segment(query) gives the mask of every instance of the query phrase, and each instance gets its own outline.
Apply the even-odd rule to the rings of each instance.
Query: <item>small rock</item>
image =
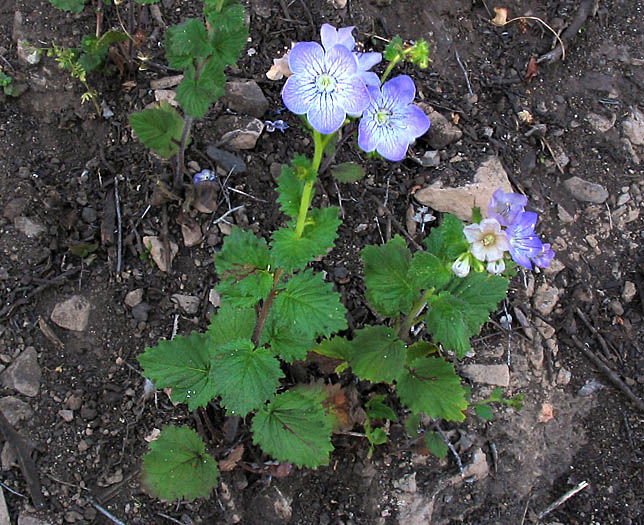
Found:
[[[5,442],[0,453],[0,461],[2,470],[6,472],[19,465],[19,461],[17,453],[15,449],[11,443]],[[1,521],[0,525],[4,525]],[[6,525],[10,525],[9,521]]]
[[[427,140],[431,148],[435,150],[442,150],[448,145],[462,138],[463,132],[440,113],[436,111],[426,104],[420,103],[419,105],[425,112],[430,119],[431,125],[429,130],[426,135]]]
[[[564,386],[569,384],[571,379],[571,372],[564,368],[560,368],[557,374],[556,381],[557,385]]]
[[[435,167],[439,166],[441,161],[440,158],[439,151],[435,150],[431,150],[425,152],[423,156],[417,160],[419,164],[423,167]]]
[[[61,303],[56,304],[50,316],[51,320],[59,326],[66,329],[82,332],[86,329],[88,325],[91,307],[90,303],[85,297],[78,295],[74,295],[69,299]]]
[[[552,312],[558,301],[559,297],[559,289],[546,283],[545,283],[536,288],[533,300],[533,307],[542,315],[547,316]]]
[[[78,449],[81,453],[86,451],[89,449],[89,445],[86,440],[82,439],[78,444]]]
[[[18,518],[18,525],[51,525],[51,522],[43,520],[34,516],[25,513],[21,513]]]
[[[472,461],[465,466],[462,476],[465,478],[470,478],[474,476],[476,480],[480,481],[488,476],[489,472],[489,468],[486,456],[480,447],[473,450]],[[455,476],[456,480],[460,478],[460,476]]]
[[[162,240],[156,236],[145,236],[143,239],[143,243],[146,248],[149,249],[151,256],[159,269],[166,273],[169,269],[165,259],[165,252]],[[170,240],[170,255],[169,260],[171,265],[174,258],[178,252],[178,245]]]
[[[184,246],[189,247],[193,247],[199,245],[203,239],[203,236],[200,224],[194,220],[189,220],[191,221],[182,222],[181,226],[181,230],[184,243]]]
[[[608,192],[602,185],[588,182],[576,176],[564,181],[564,185],[574,198],[580,201],[589,202],[600,204],[606,201],[608,197]]]
[[[15,228],[29,238],[35,238],[47,232],[47,228],[40,224],[35,222],[29,218],[23,216],[19,216],[14,218],[13,222]]]
[[[226,115],[219,118],[215,121],[215,127],[220,137],[220,142],[229,148],[237,150],[245,150],[254,148],[264,128],[264,123],[259,119],[252,117],[237,115]]]
[[[574,217],[561,205],[557,205],[558,216],[560,221],[566,224],[572,223],[574,221]]]
[[[11,525],[11,521],[9,515],[8,509],[6,503],[3,490],[0,490],[0,525]]]
[[[460,187],[444,187],[444,183],[440,180],[416,192],[414,196],[418,202],[437,211],[455,214],[460,220],[470,220],[472,216],[472,208],[477,206],[485,217],[490,198],[499,187],[505,192],[512,192],[513,190],[506,173],[498,157],[491,157],[483,162],[475,174],[473,183]]]
[[[97,410],[86,405],[85,405],[81,408],[80,413],[80,417],[89,422],[97,417]]]
[[[41,55],[36,47],[30,45],[27,40],[20,40],[17,44],[17,54],[20,61],[27,65],[37,65],[41,60]]]
[[[133,308],[141,303],[143,299],[144,294],[144,290],[141,288],[129,291],[126,295],[124,302],[128,307]]]
[[[62,409],[58,411],[58,414],[65,422],[69,423],[73,421],[74,417],[74,412],[71,410],[66,409]]]
[[[608,305],[610,309],[614,315],[620,316],[624,314],[624,309],[620,301],[616,300],[612,300]]]
[[[219,307],[221,304],[221,296],[214,288],[210,290],[209,295],[209,302],[215,307]]]
[[[633,145],[644,145],[644,114],[637,109],[634,109],[628,117],[622,122],[624,133]]]
[[[67,400],[65,404],[66,408],[72,411],[78,410],[82,407],[83,398],[81,394],[72,394]]]
[[[416,476],[416,472],[411,473],[411,474],[404,476],[399,480],[394,481],[394,487],[399,489],[405,492],[411,493],[415,493],[417,490]]]
[[[630,281],[625,281],[624,288],[622,294],[622,298],[625,303],[629,303],[633,300],[637,293],[637,289],[634,283]]]
[[[28,403],[25,402],[13,396],[6,396],[1,398],[0,399],[0,410],[11,425],[14,426],[20,421],[24,420],[28,420],[33,416],[33,412]]]
[[[554,407],[548,403],[543,403],[541,409],[537,422],[546,424],[547,423],[554,419]]]
[[[12,221],[17,217],[21,215],[29,203],[28,199],[23,197],[19,197],[11,200],[5,205],[3,212],[4,217]]]
[[[134,319],[140,322],[146,322],[148,319],[148,313],[151,309],[150,305],[146,303],[140,303],[132,308],[131,312]]]
[[[268,110],[269,103],[258,84],[253,80],[248,81],[227,81],[225,88],[225,93],[222,99],[229,109],[247,115],[259,118]]]
[[[476,383],[486,384],[505,387],[509,385],[510,376],[509,373],[509,367],[505,364],[493,365],[469,364],[463,366],[462,371],[463,375]]]
[[[70,523],[75,523],[80,521],[84,521],[84,518],[82,514],[77,511],[72,510],[70,511],[65,512],[64,517],[65,522]]]
[[[614,125],[616,120],[616,115],[612,113],[610,118],[591,112],[586,116],[586,120],[588,121],[592,128],[596,130],[597,132],[604,133],[611,129]]]
[[[15,360],[0,376],[0,382],[5,386],[16,390],[22,394],[29,397],[33,397],[37,395],[40,387],[41,369],[37,360],[37,353],[34,347],[27,347]]]
[[[246,172],[246,165],[242,158],[235,154],[215,147],[214,145],[209,145],[206,151],[207,155],[219,165],[226,173],[243,174]],[[279,165],[280,169],[281,171],[281,165]]]
[[[97,219],[98,218],[98,214],[95,209],[94,209],[90,207],[84,207],[81,213],[81,217],[83,221],[89,224],[90,224],[94,223]]]
[[[170,297],[172,301],[188,314],[193,315],[198,313],[200,304],[200,299],[194,296],[179,294],[174,294]]]

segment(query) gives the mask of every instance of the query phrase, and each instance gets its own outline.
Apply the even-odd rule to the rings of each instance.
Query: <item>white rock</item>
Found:
[[[609,130],[614,126],[616,119],[616,115],[612,113],[610,118],[594,113],[590,113],[586,116],[586,120],[588,121],[592,128],[601,133],[604,133]]]
[[[0,399],[0,409],[9,423],[14,426],[20,421],[30,419],[33,415],[33,411],[28,404],[14,396],[6,396],[1,398]]]
[[[215,307],[219,307],[221,304],[221,296],[214,288],[210,290],[209,297],[209,302]]]
[[[461,370],[462,374],[476,383],[486,384],[505,387],[509,385],[510,376],[509,373],[509,367],[505,364],[491,365],[473,364],[463,365]]]
[[[557,303],[559,298],[559,289],[546,283],[545,283],[536,288],[533,300],[533,306],[539,313],[545,316],[549,315],[553,310]]]
[[[181,308],[185,312],[192,315],[198,313],[200,304],[200,299],[194,296],[179,294],[173,294],[170,299]]]
[[[416,192],[414,196],[418,202],[438,211],[455,214],[460,220],[471,220],[473,207],[479,207],[483,216],[485,217],[490,199],[495,191],[500,187],[505,192],[512,192],[513,190],[505,171],[497,157],[489,157],[479,168],[475,174],[473,183],[460,187],[453,188],[445,187],[440,180]]]
[[[63,302],[56,304],[51,314],[51,320],[59,326],[66,329],[82,332],[86,329],[89,321],[91,306],[90,302],[84,297],[79,295],[75,295]]]
[[[622,124],[624,132],[632,144],[641,146],[644,145],[644,114],[637,109],[634,109],[628,117],[626,118]]]
[[[143,301],[144,291],[142,288],[137,288],[139,289],[132,290],[126,294],[124,302],[128,307],[133,308],[139,304]]]
[[[14,227],[19,231],[29,238],[35,238],[47,232],[47,228],[44,226],[34,221],[27,217],[19,216],[14,218]]]
[[[637,289],[634,283],[630,281],[626,281],[624,287],[622,294],[622,298],[626,303],[630,303],[634,298],[637,293]]]

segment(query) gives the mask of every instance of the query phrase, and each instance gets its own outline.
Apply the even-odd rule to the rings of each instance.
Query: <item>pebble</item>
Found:
[[[463,132],[440,113],[436,111],[430,106],[421,102],[419,105],[425,112],[429,118],[431,123],[430,128],[426,135],[429,146],[434,150],[442,150],[452,143],[459,140],[462,136]]]
[[[264,128],[264,123],[257,118],[239,115],[224,115],[216,120],[214,124],[215,128],[218,132],[221,142],[229,148],[236,150],[246,150],[254,148]]]
[[[246,81],[233,80],[226,83],[224,95],[222,99],[229,109],[247,115],[259,118],[262,117],[269,107],[269,103],[258,84],[254,80]]]
[[[81,213],[81,217],[83,221],[89,224],[90,224],[94,223],[97,219],[98,218],[98,214],[96,210],[90,207],[84,207]]]
[[[80,416],[85,420],[92,420],[96,418],[97,416],[97,410],[86,405],[85,405],[81,408],[80,412]]]
[[[24,512],[19,515],[18,520],[18,525],[51,525],[51,522],[43,520],[39,518]]]
[[[129,291],[126,295],[124,302],[128,307],[133,308],[141,303],[143,299],[144,294],[144,290],[141,288]]]
[[[622,298],[625,303],[630,303],[635,297],[637,293],[637,289],[635,284],[630,281],[625,281],[624,288],[622,294]]]
[[[506,364],[491,365],[473,364],[467,364],[461,370],[462,374],[476,383],[507,387],[510,379],[509,368]]]
[[[89,445],[86,440],[82,439],[84,440],[80,440],[78,444],[78,448],[79,452],[84,452],[88,450],[89,449]]]
[[[590,182],[575,176],[563,182],[566,188],[574,198],[580,201],[600,204],[606,201],[609,195],[607,189],[600,185]]]
[[[561,204],[557,205],[558,216],[560,221],[566,224],[572,223],[574,220],[574,218]]]
[[[561,368],[557,373],[556,380],[557,385],[564,386],[570,383],[571,377],[571,372],[565,368]]]
[[[620,316],[624,314],[624,309],[620,301],[616,300],[612,300],[608,305],[610,309],[614,315]]]
[[[41,224],[36,222],[31,219],[27,217],[21,216],[16,216],[13,221],[15,228],[29,238],[36,238],[47,232],[47,228]]]
[[[644,113],[635,108],[626,119],[622,123],[624,133],[633,145],[644,145]]]
[[[423,156],[417,160],[422,167],[435,167],[439,166],[441,161],[440,158],[439,151],[435,150],[431,150],[425,152]]]
[[[244,174],[247,168],[243,159],[235,154],[218,148],[213,145],[209,145],[206,151],[207,155],[213,160],[227,173],[240,174]],[[281,164],[280,169],[281,171]]]
[[[200,300],[198,297],[194,296],[179,294],[173,294],[170,299],[181,308],[186,313],[192,315],[197,314],[199,310],[200,304]]]
[[[62,409],[58,411],[58,414],[65,422],[69,423],[73,421],[74,417],[74,412],[71,410],[66,409]]]
[[[601,133],[604,133],[611,129],[614,125],[616,120],[616,115],[612,113],[610,118],[591,112],[586,117],[586,119],[594,130]]]
[[[209,302],[215,307],[219,307],[221,304],[221,296],[214,288],[210,290],[209,295]]]
[[[8,219],[12,221],[17,217],[21,215],[27,206],[29,202],[28,198],[23,197],[19,197],[11,200],[5,206],[3,212],[3,216]]]
[[[131,312],[134,319],[140,322],[146,322],[148,319],[148,313],[151,309],[151,306],[149,304],[142,302],[133,307]]]
[[[50,317],[54,323],[63,328],[70,330],[82,332],[87,328],[91,309],[91,304],[86,298],[80,295],[75,295],[64,301],[55,305]]]
[[[16,390],[22,394],[29,397],[33,397],[38,394],[42,372],[37,360],[37,353],[34,347],[27,347],[15,360],[0,376],[0,382],[5,386]]]
[[[14,396],[7,396],[0,398],[0,409],[9,423],[14,426],[19,422],[23,420],[29,420],[33,415],[33,411],[27,403]]]
[[[548,316],[554,310],[559,298],[559,290],[555,287],[548,284],[549,283],[545,283],[536,288],[533,300],[533,306],[541,315]]]
[[[33,66],[38,64],[41,60],[41,54],[39,53],[37,48],[29,44],[28,40],[20,40],[17,44],[17,54],[20,61],[27,65]]]

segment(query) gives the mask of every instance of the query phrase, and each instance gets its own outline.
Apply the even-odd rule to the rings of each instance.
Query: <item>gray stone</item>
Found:
[[[18,525],[51,525],[51,522],[43,520],[39,518],[24,512],[19,515],[18,520]]]
[[[8,510],[4,496],[4,491],[0,488],[0,525],[11,525],[11,523],[9,515]]]
[[[17,452],[12,444],[8,442],[5,442],[0,453],[0,462],[2,467],[2,471],[6,472],[19,465]]]
[[[610,118],[591,112],[586,117],[586,119],[594,130],[601,133],[604,133],[611,129],[614,125],[616,120],[616,115],[612,113]]]
[[[510,379],[509,368],[506,364],[491,365],[473,364],[463,365],[461,370],[462,374],[476,383],[507,387]]]
[[[141,288],[137,288],[139,289],[132,290],[126,294],[124,302],[128,307],[133,308],[141,303],[143,299],[144,294],[144,290]]]
[[[66,409],[62,409],[58,411],[58,414],[65,422],[69,423],[73,421],[74,417],[74,412],[71,410]]]
[[[25,402],[13,396],[7,396],[0,398],[0,410],[11,425],[14,426],[20,421],[29,419],[33,416],[33,412],[28,403]]]
[[[88,325],[91,307],[90,303],[85,297],[78,295],[74,295],[67,300],[55,305],[50,317],[53,322],[59,326],[66,329],[81,332],[85,330]]]
[[[150,305],[146,303],[141,303],[132,308],[132,315],[135,320],[142,322],[146,322],[148,319],[148,313],[151,309]]]
[[[194,296],[179,294],[174,294],[170,297],[172,301],[188,314],[193,315],[198,313],[200,304],[200,299]]]
[[[17,217],[21,215],[27,206],[29,202],[28,198],[22,197],[11,199],[5,206],[3,212],[4,217],[12,221]]]
[[[439,152],[436,150],[431,150],[425,152],[423,156],[418,159],[419,164],[423,167],[435,167],[439,166],[441,162]]]
[[[471,220],[473,207],[479,207],[484,217],[493,192],[500,188],[505,192],[512,192],[513,190],[505,171],[497,157],[491,157],[483,162],[475,174],[473,183],[459,187],[444,187],[444,182],[440,180],[416,192],[414,196],[418,202],[429,207],[434,210],[442,212],[455,214],[460,220]]]
[[[210,290],[209,295],[209,302],[215,307],[219,307],[221,304],[221,298],[219,293],[218,293],[214,288]]]
[[[637,293],[637,289],[634,283],[630,281],[625,281],[624,288],[622,294],[622,298],[626,303],[630,303],[635,297]]]
[[[463,134],[461,130],[441,114],[426,104],[421,103],[420,106],[425,112],[429,118],[431,123],[429,131],[425,134],[431,149],[436,150],[444,149],[448,145],[460,139]]]
[[[27,217],[21,216],[16,216],[13,221],[15,228],[29,238],[35,238],[47,232],[47,228],[40,224]]]
[[[38,363],[36,351],[34,347],[27,347],[15,360],[0,376],[0,382],[5,386],[16,390],[22,394],[29,397],[33,397],[37,395],[40,387],[41,369]]]
[[[620,301],[616,300],[612,300],[609,304],[610,309],[614,315],[620,316],[624,314],[624,309]]]
[[[229,109],[244,114],[259,118],[268,110],[269,103],[258,84],[254,80],[244,81],[235,80],[226,82],[225,93],[222,99]]]
[[[624,133],[633,145],[644,145],[644,114],[637,109],[634,109],[628,117],[624,121],[622,124]]]
[[[217,163],[217,165],[223,169],[227,173],[240,174],[244,174],[247,168],[245,162],[237,155],[233,153],[217,148],[213,145],[209,145],[206,151],[208,156]]]
[[[609,195],[607,189],[600,185],[590,182],[575,176],[563,182],[566,188],[574,198],[580,201],[589,202],[600,204],[606,201]]]
[[[84,207],[81,213],[81,217],[83,221],[89,224],[90,224],[94,223],[97,219],[98,218],[98,214],[96,210],[90,207]]]
[[[220,143],[232,149],[241,150],[253,149],[264,128],[263,122],[257,118],[238,115],[225,115],[215,121],[215,128],[218,132],[220,139]]]
[[[559,289],[546,283],[545,283],[536,288],[533,300],[533,306],[542,316],[547,316],[552,312],[558,301],[559,297]]]

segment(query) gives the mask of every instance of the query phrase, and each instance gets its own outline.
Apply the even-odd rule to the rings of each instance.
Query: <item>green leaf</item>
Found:
[[[219,62],[224,65],[235,65],[241,53],[246,46],[248,34],[248,29],[244,24],[240,27],[234,28],[227,28],[213,26],[213,35],[211,39],[214,55]]]
[[[386,47],[383,53],[383,57],[385,60],[390,62],[402,54],[403,48],[403,42],[400,36],[395,36]]]
[[[158,438],[150,444],[150,449],[143,459],[143,483],[154,496],[161,499],[170,501],[183,498],[192,499],[201,497],[206,498],[217,484],[219,473],[216,460],[205,452],[205,444],[196,432],[186,427],[169,426],[164,428]]]
[[[254,306],[258,301],[266,299],[273,287],[273,277],[269,270],[270,260],[270,251],[265,240],[256,236],[252,231],[244,231],[239,228],[234,227],[230,235],[226,237],[221,252],[215,255],[215,267],[222,280],[216,288],[218,292],[232,304],[238,306]]]
[[[393,421],[399,420],[395,413],[390,407],[384,403],[386,396],[384,395],[378,395],[373,397],[365,404],[367,416],[371,419],[387,419]]]
[[[429,307],[426,319],[428,331],[433,334],[435,340],[456,353],[460,359],[470,350],[469,338],[473,335],[479,333],[482,324],[488,320],[490,312],[496,309],[498,304],[506,295],[508,283],[506,278],[489,274],[485,272],[477,273],[472,271],[467,277],[454,280],[445,292],[432,296],[428,302]]]
[[[317,353],[330,358],[347,360],[351,352],[351,343],[344,337],[337,336],[330,339],[325,339],[320,342],[314,350]]]
[[[298,215],[304,187],[309,172],[311,171],[310,162],[306,157],[296,154],[291,166],[283,165],[281,174],[278,180],[278,198],[277,200],[280,205],[280,210],[291,218],[296,218]],[[312,191],[311,198],[313,198],[314,193]]]
[[[401,311],[407,313],[412,305],[415,292],[413,285],[408,276],[411,258],[411,254],[403,238],[397,235],[383,246],[366,246],[361,253],[364,264],[364,268],[366,292],[366,297],[370,305],[380,314],[386,317],[397,316]]]
[[[169,387],[173,389],[171,398],[174,403],[186,402],[190,410],[194,410],[200,406],[204,406],[215,397],[215,388],[212,382],[211,371],[211,347],[207,338],[202,334],[193,331],[188,337],[179,335],[170,341],[160,341],[157,346],[148,348],[137,358],[144,371],[144,376],[151,380],[158,389]]]
[[[219,10],[219,0],[205,0],[203,12],[206,19],[212,27],[216,27],[228,31],[234,30],[244,26],[244,18],[245,14],[243,6],[235,0],[225,0]]]
[[[365,434],[369,442],[373,446],[378,445],[386,443],[387,439],[387,435],[383,429],[379,428],[372,429],[368,428],[370,429],[365,429]]]
[[[276,297],[273,308],[283,323],[291,323],[294,328],[312,337],[326,336],[347,328],[346,315],[346,309],[340,301],[340,294],[332,291],[332,284],[324,282],[322,275],[309,269],[291,278],[282,292]]]
[[[460,254],[469,250],[469,244],[466,239],[463,232],[464,225],[456,216],[446,213],[440,226],[432,229],[430,235],[423,241],[430,253],[436,256],[442,261],[451,265]]]
[[[85,0],[49,0],[52,5],[61,10],[75,13],[76,14],[80,13],[84,9]]]
[[[448,450],[448,446],[443,439],[441,435],[437,432],[427,432],[424,437],[425,444],[432,454],[441,459],[447,456]]]
[[[230,342],[218,348],[218,353],[213,362],[211,377],[217,393],[221,398],[221,402],[230,415],[246,416],[250,411],[260,408],[274,394],[278,387],[280,378],[284,376],[279,362],[268,349],[260,348],[255,350],[253,343],[249,340],[240,339]]]
[[[161,102],[157,108],[149,109],[130,115],[129,119],[130,125],[141,142],[161,156],[167,158],[172,157],[178,150],[178,143],[180,142],[184,124],[183,118],[166,102]]]
[[[310,335],[297,330],[291,325],[285,323],[277,316],[270,314],[260,338],[260,346],[267,344],[271,347],[272,353],[288,363],[298,360],[304,360],[309,352],[315,345],[314,339]]]
[[[333,448],[330,437],[334,417],[327,413],[323,406],[323,401],[327,398],[321,389],[306,390],[302,388],[294,388],[276,396],[267,406],[261,408],[254,417],[252,426],[253,440],[265,452],[280,461],[288,461],[298,466],[315,468],[328,463],[328,455]]]
[[[290,227],[279,229],[273,233],[272,247],[275,265],[289,272],[295,269],[302,269],[317,256],[323,255],[332,247],[338,235],[337,231],[341,222],[338,217],[339,208],[335,207],[328,207],[320,209],[311,209],[307,217],[307,223],[300,238],[296,238],[294,227]]]
[[[210,56],[213,52],[213,48],[208,37],[208,32],[206,27],[202,20],[198,19],[189,19],[181,24],[172,26],[166,30],[166,57],[170,66],[175,68],[184,69],[194,64],[194,58],[199,57],[204,58]]]
[[[412,413],[406,418],[404,425],[406,431],[412,438],[416,438],[420,435],[419,430],[421,423],[420,424],[421,415]]]
[[[412,286],[416,289],[424,290],[432,288],[439,290],[446,286],[452,278],[451,266],[444,263],[435,255],[422,251],[415,253],[411,261],[409,273],[409,279],[413,284]]]
[[[188,66],[184,74],[184,78],[176,89],[176,99],[187,114],[197,118],[202,118],[208,112],[210,105],[214,102],[224,93],[225,77],[223,70],[219,62],[212,57],[205,64],[200,74],[198,74],[193,66]]]
[[[211,317],[211,322],[206,333],[208,340],[208,344],[213,346],[213,348],[218,348],[234,340],[245,339],[251,339],[256,325],[256,314],[254,308],[239,308],[231,305],[227,302],[224,302],[215,315]]]
[[[399,339],[394,329],[384,326],[368,326],[357,331],[355,336],[350,346],[350,353],[348,361],[354,373],[361,379],[366,379],[375,383],[382,382],[392,382],[402,375],[406,354],[405,343]]]
[[[408,347],[407,350],[406,364],[409,364],[416,359],[420,357],[426,357],[429,355],[440,352],[437,345],[421,340]]]
[[[365,170],[361,165],[351,162],[345,162],[347,163],[342,163],[335,166],[331,169],[331,175],[339,181],[345,183],[350,183],[355,182],[361,179],[365,176]]]
[[[454,369],[453,365],[442,358],[418,358],[408,367],[397,382],[397,392],[401,401],[415,413],[425,413],[431,417],[457,421],[462,421],[466,418],[463,412],[468,406],[460,380]]]
[[[483,419],[488,420],[492,420],[494,417],[493,412],[490,406],[483,404],[481,405],[475,405],[475,411],[477,415]]]

